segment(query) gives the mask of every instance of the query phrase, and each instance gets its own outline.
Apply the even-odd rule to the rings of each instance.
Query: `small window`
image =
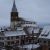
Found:
[[[14,41],[12,41],[11,44],[14,44]]]
[[[41,43],[41,40],[39,40],[39,43]]]
[[[10,37],[7,37],[7,40],[10,40]]]
[[[39,39],[38,42],[39,44]]]
[[[10,38],[13,39],[13,37]]]
[[[31,40],[29,40],[29,43],[31,43]]]
[[[0,39],[1,41],[1,36]]]
[[[46,41],[43,42],[46,43]]]
[[[16,39],[20,38],[18,37],[20,36],[16,36]]]
[[[2,42],[0,42],[0,46],[4,46],[4,43]]]
[[[4,40],[3,36],[2,39],[3,40]]]
[[[4,37],[0,37],[0,40],[4,40]]]
[[[22,38],[24,38],[23,34],[21,37]]]
[[[10,42],[7,42],[8,45],[10,45]]]

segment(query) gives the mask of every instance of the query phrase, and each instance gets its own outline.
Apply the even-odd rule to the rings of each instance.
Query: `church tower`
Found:
[[[15,0],[14,0],[12,9],[11,14],[11,25],[10,23],[11,28],[15,28],[15,27],[17,24],[18,12],[16,7]]]

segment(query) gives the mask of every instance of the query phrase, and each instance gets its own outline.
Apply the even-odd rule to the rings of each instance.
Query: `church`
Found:
[[[27,21],[26,22],[23,18],[19,17],[18,11],[16,7],[15,0],[14,0],[12,9],[11,14],[11,21],[10,19],[11,23],[10,24],[11,28],[14,28],[19,26],[23,26],[23,27],[27,26],[31,26],[33,23],[35,27],[39,27],[36,25],[36,22]]]
[[[1,28],[0,29],[0,47],[3,47],[7,45],[10,46],[14,46],[14,45],[18,46],[21,45],[25,45],[34,44],[33,47],[38,41],[38,36],[39,36],[41,32],[41,28],[38,26],[36,22],[27,21],[22,18],[20,18],[18,13],[19,13],[16,7],[15,0],[14,0],[12,9],[11,13],[10,17],[11,16],[10,22],[10,26],[6,28],[7,27]],[[38,46],[40,45],[35,45]]]

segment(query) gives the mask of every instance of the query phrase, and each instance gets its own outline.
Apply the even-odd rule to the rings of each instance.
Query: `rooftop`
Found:
[[[39,38],[50,39],[50,26],[45,26],[42,31],[39,37]]]
[[[27,34],[23,31],[7,31],[9,32],[5,32],[5,36],[7,37],[8,36],[18,36],[25,35]]]
[[[39,33],[39,28],[30,27],[27,29],[29,33],[33,33],[31,32],[35,33]]]
[[[20,27],[18,28],[17,29],[12,31],[13,30],[9,29],[3,30],[5,29],[0,30],[0,36],[6,36],[4,37],[11,36],[15,36],[26,35],[25,30],[24,32],[23,28]]]

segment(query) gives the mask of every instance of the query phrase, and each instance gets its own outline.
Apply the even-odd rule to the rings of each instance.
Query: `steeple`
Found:
[[[17,8],[16,7],[15,0],[14,0],[12,9],[11,14],[11,22],[10,26],[14,28],[17,24],[18,14]]]
[[[18,16],[18,12],[16,7],[15,0],[14,0],[12,9],[11,14],[11,18],[12,16],[14,20],[14,16],[16,19]]]
[[[17,12],[16,3],[15,5],[15,0],[14,0],[12,10],[12,12]]]

